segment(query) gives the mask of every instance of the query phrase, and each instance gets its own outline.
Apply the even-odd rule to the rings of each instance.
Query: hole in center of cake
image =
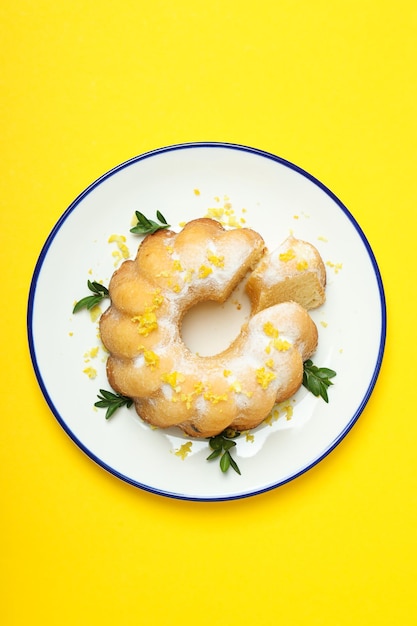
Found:
[[[243,285],[239,285],[224,304],[208,301],[198,303],[187,312],[183,319],[181,330],[182,338],[185,344],[192,352],[201,356],[213,356],[228,348],[239,334],[243,324],[249,320],[251,307],[249,299],[244,290]]]

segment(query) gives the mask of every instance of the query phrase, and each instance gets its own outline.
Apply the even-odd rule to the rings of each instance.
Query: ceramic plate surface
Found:
[[[67,209],[47,239],[36,266],[29,295],[28,318],[29,345],[36,376],[50,408],[65,431],[88,456],[111,473],[133,485],[161,495],[192,500],[226,500],[255,495],[288,482],[317,464],[340,442],[360,416],[372,392],[381,366],[385,340],[386,322],[384,293],[378,267],[365,235],[349,211],[324,185],[300,168],[272,154],[235,144],[195,143],[172,146],[141,155],[118,166],[89,186]],[[97,336],[98,324],[86,310],[72,315],[73,302],[88,294],[87,279],[107,283],[127,252],[134,257],[142,237],[129,233],[136,209],[153,219],[159,209],[176,231],[188,220],[209,215],[224,221],[253,228],[261,234],[270,250],[278,246],[290,233],[315,245],[325,261],[328,281],[326,304],[310,313],[319,330],[319,347],[312,360],[318,365],[334,369],[338,373],[330,390],[328,405],[302,387],[291,401],[279,407],[262,426],[239,438],[233,455],[242,471],[240,476],[232,470],[222,473],[217,462],[206,462],[209,451],[207,441],[192,441],[176,429],[156,430],[143,423],[132,408],[123,408],[106,422],[103,409],[93,408],[100,388],[109,389],[105,371],[106,355]],[[223,307],[208,305],[189,315],[184,325],[184,338],[192,349],[207,353],[222,349],[238,332],[240,325],[249,314],[249,306],[242,291]],[[235,304],[237,297],[242,302],[239,312]]]

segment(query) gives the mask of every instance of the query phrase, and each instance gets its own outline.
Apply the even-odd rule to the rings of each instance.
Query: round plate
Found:
[[[48,237],[37,262],[29,294],[28,317],[29,346],[37,379],[51,410],[67,434],[95,462],[124,481],[157,494],[191,500],[226,500],[255,495],[290,481],[321,461],[345,436],[361,414],[373,390],[382,362],[386,329],[386,313],[383,287],[377,264],[364,233],[346,207],[319,181],[298,167],[270,153],[235,144],[211,143],[191,143],[171,146],[143,154],[116,167],[94,182],[69,206]],[[109,389],[105,371],[106,354],[97,335],[98,322],[86,309],[72,315],[73,302],[88,294],[87,280],[108,283],[114,270],[128,254],[133,257],[142,238],[129,232],[137,209],[153,220],[158,209],[176,231],[189,219],[210,215],[233,227],[241,224],[259,231],[270,250],[276,248],[290,233],[317,246],[327,267],[327,303],[310,313],[319,328],[319,344],[313,363],[336,370],[327,404],[302,387],[290,401],[277,408],[266,422],[248,434],[239,436],[233,455],[241,471],[241,476],[231,469],[223,474],[217,461],[205,461],[210,452],[207,441],[189,440],[178,429],[156,430],[141,421],[133,408],[123,407],[108,421],[103,410],[94,407],[100,389]],[[238,316],[235,303],[220,310],[204,309],[186,327],[191,345],[196,339],[200,350],[217,335],[224,341],[248,310],[241,292],[242,307]]]

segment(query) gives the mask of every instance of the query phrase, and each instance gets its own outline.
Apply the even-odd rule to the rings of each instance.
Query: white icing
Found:
[[[201,394],[200,396],[197,396],[194,405],[194,409],[197,415],[197,417],[201,415],[204,415],[207,410],[207,405],[208,403]]]
[[[321,275],[319,268],[315,266],[316,256],[316,252],[310,244],[296,240],[287,240],[265,258],[261,266],[262,268],[261,272],[263,280],[266,286],[270,286],[285,278],[289,273],[293,273],[297,263],[301,261],[307,261],[308,267],[304,270],[298,270],[301,276],[303,271],[313,272],[319,276]],[[280,256],[290,250],[294,250],[296,257],[287,261],[280,260]]]
[[[170,384],[164,383],[162,383],[160,389],[160,390],[162,394],[166,400],[171,401],[174,395],[174,391]]]
[[[135,368],[139,369],[145,366],[145,361],[142,351],[140,354],[133,359],[133,364]]]

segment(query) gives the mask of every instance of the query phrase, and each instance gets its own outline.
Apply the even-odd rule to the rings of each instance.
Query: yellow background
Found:
[[[416,65],[417,8],[408,0],[313,1],[265,0],[249,3],[226,0],[39,1],[3,0],[0,8],[1,84],[1,332],[1,519],[0,620],[4,625],[149,624],[369,625],[417,623],[415,596],[417,497],[416,447],[417,425],[415,390],[416,292]],[[49,411],[34,377],[28,352],[25,317],[30,278],[40,250],[55,222],[75,197],[96,178],[120,162],[148,150],[175,143],[201,140],[236,142],[268,150],[299,165],[321,180],[345,203],[365,231],[379,263],[387,294],[388,336],[383,366],[372,398],[353,430],[335,451],[311,471],[277,490],[249,499],[220,503],[179,502],[143,492],[119,481],[94,464],[71,442]]]

